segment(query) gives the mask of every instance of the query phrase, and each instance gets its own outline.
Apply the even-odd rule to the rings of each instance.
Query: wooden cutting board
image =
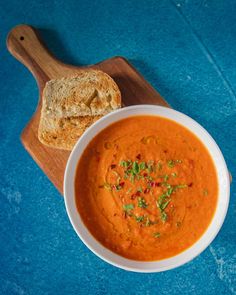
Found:
[[[79,70],[83,68],[88,68],[99,69],[109,74],[115,80],[119,87],[122,95],[122,101],[125,106],[139,104],[152,104],[168,106],[167,102],[159,94],[140,74],[125,58],[118,56],[105,60],[97,64],[84,67],[73,66],[65,64],[55,58],[45,47],[39,37],[37,30],[30,26],[26,25],[19,25],[11,30],[7,38],[7,47],[11,54],[28,68],[32,73],[37,81],[39,92],[39,101],[35,112],[28,124],[22,132],[21,139],[24,146],[29,153],[61,193],[63,194],[63,181],[65,168],[70,152],[52,148],[45,146],[39,141],[37,136],[42,102],[41,96],[46,82],[51,79],[74,75]]]

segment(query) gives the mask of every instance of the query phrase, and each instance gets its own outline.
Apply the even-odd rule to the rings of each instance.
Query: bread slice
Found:
[[[71,150],[78,139],[86,129],[88,127],[102,116],[112,111],[121,107],[121,94],[118,87],[112,78],[104,72],[96,70],[83,70],[75,76],[52,80],[46,83],[46,85],[43,91],[41,115],[38,132],[38,139],[44,144],[55,148]]]

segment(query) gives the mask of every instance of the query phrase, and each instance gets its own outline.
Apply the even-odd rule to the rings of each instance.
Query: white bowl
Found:
[[[139,105],[122,108],[105,116],[92,125],[81,137],[71,152],[66,168],[64,180],[64,193],[66,209],[70,220],[74,229],[80,238],[90,250],[102,259],[109,263],[123,269],[138,272],[157,272],[169,270],[179,266],[191,260],[202,252],[213,241],[220,229],[226,216],[229,201],[230,189],[230,183],[228,170],[223,156],[219,148],[214,140],[206,130],[194,120],[180,112],[164,107],[152,105]],[[203,143],[210,153],[215,165],[217,174],[219,189],[219,193],[217,207],[213,218],[208,228],[198,241],[189,248],[177,255],[170,258],[158,261],[146,262],[131,260],[118,255],[106,248],[94,238],[84,224],[77,210],[75,201],[74,182],[77,164],[84,150],[90,141],[102,130],[111,124],[122,119],[137,115],[155,115],[174,120],[191,130]]]

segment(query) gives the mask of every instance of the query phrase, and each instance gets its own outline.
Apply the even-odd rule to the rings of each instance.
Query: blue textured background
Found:
[[[27,69],[14,59],[7,51],[5,44],[7,33],[12,27],[20,23],[27,23],[38,27],[49,48],[64,62],[79,64],[91,64],[116,55],[122,55],[129,59],[152,85],[165,97],[174,108],[187,114],[200,122],[214,137],[223,151],[229,168],[234,176],[236,172],[236,40],[236,0],[221,1],[194,0],[158,1],[94,1],[58,0],[51,1],[1,0],[0,5],[0,86],[0,247],[0,294],[162,294],[236,294],[236,262],[235,187],[233,183],[230,205],[226,220],[218,236],[207,250],[193,261],[177,269],[168,272],[155,274],[139,274],[122,271],[107,264],[91,253],[76,236],[70,224],[65,211],[63,200],[57,191],[23,148],[19,139],[20,133],[35,109],[38,97],[38,90],[34,79]]]

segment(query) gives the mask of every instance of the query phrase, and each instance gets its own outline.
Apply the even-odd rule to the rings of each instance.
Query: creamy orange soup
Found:
[[[94,237],[107,248],[120,255],[130,259],[149,261],[164,259],[178,254],[192,245],[200,238],[210,223],[214,214],[217,202],[218,192],[217,176],[213,162],[207,150],[199,139],[187,129],[171,120],[154,116],[135,116],[115,123],[101,131],[87,146],[78,164],[75,181],[75,194],[77,207],[84,223]]]

